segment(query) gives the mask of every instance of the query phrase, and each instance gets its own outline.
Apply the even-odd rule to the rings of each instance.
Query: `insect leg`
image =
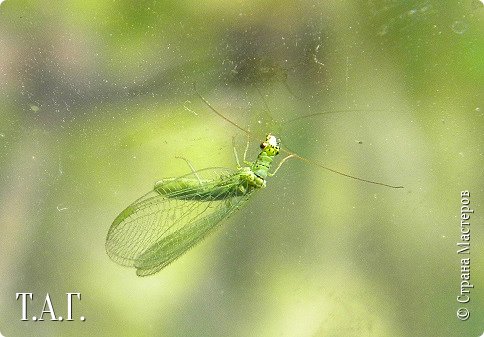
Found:
[[[248,126],[247,129],[249,132],[245,135],[247,135],[247,138],[246,147],[245,147],[243,159],[244,163],[248,164],[247,159],[246,161],[247,152],[249,147],[250,139],[250,131]]]
[[[232,140],[233,150],[237,166],[239,169],[241,166],[239,160],[237,151],[235,143],[235,134],[232,138]]]
[[[268,176],[274,176],[281,167],[284,162],[293,157],[295,157],[295,154],[291,154],[287,156],[280,161],[278,165],[274,171],[275,172],[269,173],[268,172]]]
[[[175,158],[184,160],[188,165],[190,168],[192,172],[195,176],[201,185],[201,180],[194,167],[189,160],[185,158],[180,156],[176,156]]]

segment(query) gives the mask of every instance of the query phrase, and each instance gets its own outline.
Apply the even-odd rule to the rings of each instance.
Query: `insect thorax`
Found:
[[[257,177],[264,179],[268,176],[271,165],[275,156],[279,153],[280,147],[280,140],[270,133],[266,137],[265,141],[261,143],[260,147],[262,151],[258,154],[256,161],[251,165],[251,169]]]
[[[243,167],[241,168],[240,169],[240,180],[241,180],[245,181],[248,187],[251,188],[257,188],[257,189],[266,187],[266,183],[265,179],[257,175],[252,168],[253,167]],[[243,186],[244,184],[240,185]]]

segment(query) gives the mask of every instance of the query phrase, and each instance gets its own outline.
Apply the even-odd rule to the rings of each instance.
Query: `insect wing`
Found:
[[[125,266],[136,267],[138,276],[147,276],[157,272],[180,256],[204,238],[225,218],[241,206],[249,197],[252,191],[245,194],[235,193],[236,185],[240,184],[236,171],[224,169],[207,169],[175,179],[169,179],[171,187],[179,180],[181,182],[192,181],[192,184],[180,183],[180,189],[163,194],[156,190],[151,191],[133,203],[120,213],[111,226],[106,239],[106,249],[108,254],[113,261]],[[227,182],[225,186],[225,194],[221,196],[220,183],[224,178]],[[214,194],[205,193],[202,199],[198,198],[201,188],[205,191],[215,190]],[[212,179],[201,179],[201,174],[212,173]],[[183,198],[178,197],[183,194]]]

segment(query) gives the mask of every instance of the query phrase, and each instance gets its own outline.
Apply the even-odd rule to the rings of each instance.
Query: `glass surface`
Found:
[[[0,333],[4,336],[478,336],[484,332],[483,148],[484,112],[484,9],[482,1],[274,1],[24,1],[0,0]],[[253,161],[267,132],[275,133],[284,147],[313,162],[292,158],[239,210],[223,221],[219,229],[167,267],[150,277],[137,277],[134,269],[118,266],[105,253],[105,239],[111,223],[124,208],[152,189],[157,180],[191,173],[184,157],[198,170],[211,167],[236,168],[233,143],[241,160],[248,140],[245,133],[210,110],[197,92],[225,117],[250,133],[247,160]],[[470,254],[458,254],[461,232],[462,190],[470,192],[470,229]],[[470,302],[459,303],[462,258],[470,258]],[[322,166],[364,179],[405,187],[401,190],[362,182],[325,170]],[[33,301],[26,296],[26,321],[22,321],[22,297],[16,293],[33,293]],[[67,293],[81,293],[81,300],[72,294],[72,321],[68,320]],[[467,308],[471,316],[464,322],[457,318],[458,308]]]

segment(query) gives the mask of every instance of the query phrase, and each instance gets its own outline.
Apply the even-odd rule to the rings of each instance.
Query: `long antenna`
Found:
[[[241,127],[237,124],[226,117],[219,112],[202,96],[198,91],[194,82],[193,85],[195,91],[201,100],[215,113],[220,117],[240,130],[250,136],[253,136],[253,134]]]
[[[354,112],[361,112],[366,110],[358,109],[337,109],[335,110],[330,110],[313,113],[302,116],[298,116],[294,118],[287,121],[284,121],[280,124],[288,124],[301,119],[308,118],[321,115],[326,115],[335,113]],[[376,111],[380,112],[387,111],[387,109],[371,109],[372,112]]]
[[[294,157],[299,159],[307,163],[311,164],[329,171],[340,175],[346,177],[360,181],[368,183],[387,187],[396,189],[403,188],[405,188],[403,186],[399,186],[391,185],[376,181],[369,180],[350,175],[336,170],[325,166],[315,161],[306,158],[286,149],[281,149],[289,155],[293,155]]]
[[[285,148],[280,149],[286,153],[305,162],[316,166],[334,173],[345,177],[364,182],[396,189],[405,188],[402,186],[398,186],[387,184],[381,182],[369,180],[350,175],[328,167],[321,164],[315,161],[303,157],[296,153]],[[196,83],[193,83],[194,90],[201,100],[216,114],[224,120],[232,125],[249,136],[254,137],[254,135],[249,131],[241,127],[236,123],[226,117],[214,108],[199,92],[196,87]],[[298,117],[297,119],[302,117]]]

